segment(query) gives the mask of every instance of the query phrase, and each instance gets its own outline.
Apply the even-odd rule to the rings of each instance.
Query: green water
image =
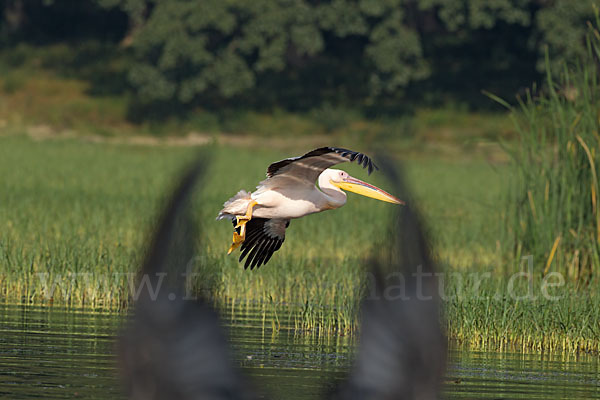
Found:
[[[68,399],[77,398],[116,399],[123,398],[114,359],[114,338],[123,321],[123,316],[83,311],[66,311],[62,309],[0,305],[0,398],[15,399]],[[237,363],[248,373],[269,398],[290,400],[314,398],[342,379],[352,362],[353,343],[349,338],[297,335],[285,330],[273,335],[270,325],[264,326],[261,315],[251,314],[243,317],[225,316],[225,322],[230,330]],[[583,399],[600,398],[600,358],[592,356],[567,356],[486,352],[474,352],[451,347],[444,397],[450,399],[508,399],[512,398],[533,399]]]

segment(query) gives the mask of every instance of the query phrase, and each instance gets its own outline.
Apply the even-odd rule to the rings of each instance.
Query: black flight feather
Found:
[[[257,268],[267,263],[275,252],[280,248],[285,239],[284,233],[289,224],[289,220],[284,221],[261,218],[253,218],[246,223],[246,237],[241,246],[241,253],[239,259],[239,263],[246,259],[243,267],[252,269]],[[232,223],[236,224],[235,218]],[[283,224],[284,226],[276,225]]]

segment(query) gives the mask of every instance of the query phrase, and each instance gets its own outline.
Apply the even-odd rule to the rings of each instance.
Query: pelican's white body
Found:
[[[219,214],[219,219],[227,217],[240,216],[246,214],[249,204],[253,199],[257,204],[253,207],[252,216],[256,218],[279,219],[292,219],[327,210],[342,207],[346,202],[346,194],[340,189],[331,183],[331,181],[339,181],[342,177],[347,176],[346,172],[334,169],[327,169],[319,175],[318,179],[320,190],[313,182],[300,178],[287,175],[280,175],[269,178],[259,183],[255,192],[251,193],[241,191],[235,196],[226,202],[223,209]]]

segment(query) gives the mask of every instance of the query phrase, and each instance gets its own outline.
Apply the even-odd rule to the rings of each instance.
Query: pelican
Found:
[[[234,226],[233,240],[227,254],[229,254],[241,245],[240,263],[247,256],[244,268],[257,268],[269,261],[274,252],[280,248],[285,238],[285,231],[291,219],[300,218],[307,215],[341,207],[346,203],[347,196],[344,190],[379,200],[395,204],[404,204],[404,202],[375,186],[351,176],[345,171],[328,168],[341,163],[357,161],[363,168],[367,168],[369,176],[373,170],[378,168],[369,157],[361,153],[341,148],[331,147],[323,147],[311,151],[299,157],[289,158],[273,163],[267,168],[266,179],[258,183],[256,191],[251,193],[241,189],[237,194],[224,203],[223,207],[216,219],[230,218]]]

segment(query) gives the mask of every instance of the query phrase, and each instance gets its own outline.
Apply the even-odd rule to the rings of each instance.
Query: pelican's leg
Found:
[[[246,214],[243,216],[237,216],[237,223],[236,228],[241,228],[241,230],[240,235],[245,236],[245,225],[252,217],[252,215],[253,207],[258,204],[257,202],[253,200],[248,205]]]
[[[243,216],[236,216],[237,224],[234,229],[232,244],[228,250],[228,254],[229,254],[238,247],[242,244],[245,239],[246,229],[246,224],[252,217],[252,211],[254,206],[258,204],[254,200],[249,203],[246,214]],[[239,227],[239,233],[236,231]]]

